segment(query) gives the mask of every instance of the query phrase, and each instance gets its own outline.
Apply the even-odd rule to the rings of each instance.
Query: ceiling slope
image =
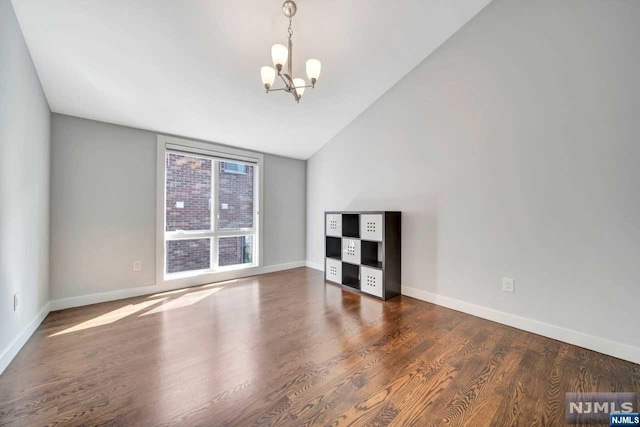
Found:
[[[287,19],[281,14],[281,0],[189,0],[13,0],[14,7],[51,108],[54,112],[200,139],[302,159],[308,158],[482,9],[490,0],[357,1],[337,0],[298,0],[298,12],[294,19],[294,76],[306,78],[303,65],[307,58],[319,58],[322,62],[322,73],[315,90],[308,89],[298,105],[288,93],[265,94],[260,79],[260,66],[270,64],[270,48],[273,43],[286,43]]]

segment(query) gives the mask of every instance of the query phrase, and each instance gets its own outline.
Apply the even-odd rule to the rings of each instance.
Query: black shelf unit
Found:
[[[401,212],[393,211],[384,211],[340,212],[330,211],[325,213],[325,281],[335,284],[349,290],[382,300],[386,300],[401,294]]]

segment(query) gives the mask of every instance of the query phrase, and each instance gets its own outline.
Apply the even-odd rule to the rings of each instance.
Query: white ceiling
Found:
[[[306,78],[303,62],[312,57],[322,60],[322,73],[315,90],[308,89],[300,103],[296,104],[291,95],[280,92],[265,95],[260,77],[260,66],[271,65],[270,48],[273,43],[286,43],[288,20],[281,13],[282,0],[12,0],[15,9],[52,111],[97,120],[205,140],[303,159],[308,158],[483,8],[491,0],[297,0],[298,12],[294,19],[294,76]]]

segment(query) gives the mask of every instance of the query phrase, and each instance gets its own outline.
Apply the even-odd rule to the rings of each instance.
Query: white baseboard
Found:
[[[14,358],[50,312],[50,304],[48,301],[36,316],[27,326],[10,344],[0,355],[0,375],[3,372]]]
[[[177,280],[173,283],[167,282],[161,285],[154,285],[123,289],[79,296],[59,299],[51,301],[51,311],[56,311],[76,307],[146,295],[201,285],[204,283],[198,283],[198,277],[186,281],[182,280]],[[294,262],[242,270],[237,270],[221,273],[215,281],[206,281],[205,283],[211,283],[247,277],[255,275],[269,273],[301,267],[305,267],[305,261]]]
[[[324,265],[319,263],[317,263],[310,261],[306,261],[305,265],[307,267],[321,271],[324,271]]]
[[[581,347],[622,359],[636,363],[640,363],[640,348],[577,331],[553,325],[489,308],[406,286],[402,286],[402,294],[414,298],[499,323]]]
[[[299,261],[293,262],[263,267],[261,272],[258,274],[263,274],[292,269],[296,268],[305,267],[306,265],[306,261]]]

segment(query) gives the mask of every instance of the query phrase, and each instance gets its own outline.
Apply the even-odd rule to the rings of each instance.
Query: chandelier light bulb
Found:
[[[275,67],[280,72],[287,62],[288,54],[288,48],[281,44],[274,44],[271,51],[272,53],[272,60]]]
[[[274,82],[276,76],[276,72],[275,69],[269,66],[264,66],[262,67],[261,68],[261,75],[262,81],[267,90],[268,89],[270,88]]]
[[[316,59],[310,59],[306,61],[306,69],[307,75],[313,86],[319,77],[321,70],[321,62]]]
[[[297,96],[301,98],[303,94],[305,89],[304,87],[306,84],[305,80],[301,78],[295,78],[294,77],[293,82]]]

